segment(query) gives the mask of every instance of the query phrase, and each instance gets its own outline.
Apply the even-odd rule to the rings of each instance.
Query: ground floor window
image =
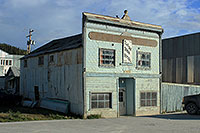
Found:
[[[112,94],[110,93],[92,93],[91,96],[91,108],[109,108],[113,107],[111,106],[112,104],[111,100],[112,98]]]
[[[142,107],[145,106],[157,106],[157,92],[141,92],[140,95],[140,104]]]

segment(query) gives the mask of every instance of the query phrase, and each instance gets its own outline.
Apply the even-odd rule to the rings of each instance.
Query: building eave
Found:
[[[133,21],[121,19],[120,18],[116,18],[108,16],[99,15],[90,13],[83,13],[84,17],[85,15],[85,20],[89,22],[103,23],[109,25],[114,25],[120,27],[125,27],[137,29],[145,31],[157,32],[162,34],[163,32],[164,31],[162,27],[158,25],[149,24]]]

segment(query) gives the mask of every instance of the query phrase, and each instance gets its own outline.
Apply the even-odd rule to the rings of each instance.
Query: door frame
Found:
[[[127,115],[134,116],[135,116],[136,110],[136,83],[135,78],[131,77],[119,77],[118,79],[117,88],[117,92],[118,98],[117,96],[118,100],[117,100],[118,102],[118,117]],[[126,114],[124,115],[120,115],[120,109],[119,105],[120,107],[119,96],[120,88],[125,88],[126,102]],[[123,85],[119,82],[122,80],[126,81],[125,82],[125,84]],[[132,96],[131,96],[126,93],[130,93],[131,90]],[[131,102],[126,100],[130,100],[130,98],[132,99],[131,103],[133,104],[131,104],[129,103]],[[131,80],[132,82],[129,81]],[[129,84],[130,83],[132,84]]]

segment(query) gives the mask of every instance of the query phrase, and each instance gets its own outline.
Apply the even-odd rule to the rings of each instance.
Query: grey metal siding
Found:
[[[181,84],[167,83],[162,83],[161,86],[161,111],[162,113],[169,112],[181,111],[183,110],[182,105],[182,100],[184,96],[195,94],[199,94],[200,92],[200,86],[192,85]]]
[[[167,39],[163,39],[162,43],[163,47],[162,51],[163,53],[163,61],[165,62],[162,67],[163,69],[163,80],[164,82],[179,83],[190,83],[192,82],[188,81],[188,76],[189,76],[191,80],[191,75],[194,75],[194,77],[192,77],[194,80],[193,84],[199,84],[200,82],[199,73],[200,75],[200,69],[199,71],[200,65],[200,61],[199,63],[200,57],[199,58],[200,52],[200,33],[197,33],[193,34],[177,37]],[[192,70],[189,70],[190,66],[188,69],[188,64],[190,61],[189,62],[188,57],[194,57],[194,74],[191,74]],[[173,62],[171,65],[171,61]]]

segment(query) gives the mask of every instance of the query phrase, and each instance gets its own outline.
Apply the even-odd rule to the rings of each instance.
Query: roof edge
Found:
[[[163,30],[162,26],[158,25],[149,24],[135,21],[127,20],[113,17],[109,16],[95,14],[86,12],[83,12],[83,15],[87,17],[88,20],[92,20],[100,22],[108,23],[111,22],[109,23],[125,26],[139,28],[149,28],[149,30],[151,29],[155,31],[155,30],[162,33],[163,31]]]

